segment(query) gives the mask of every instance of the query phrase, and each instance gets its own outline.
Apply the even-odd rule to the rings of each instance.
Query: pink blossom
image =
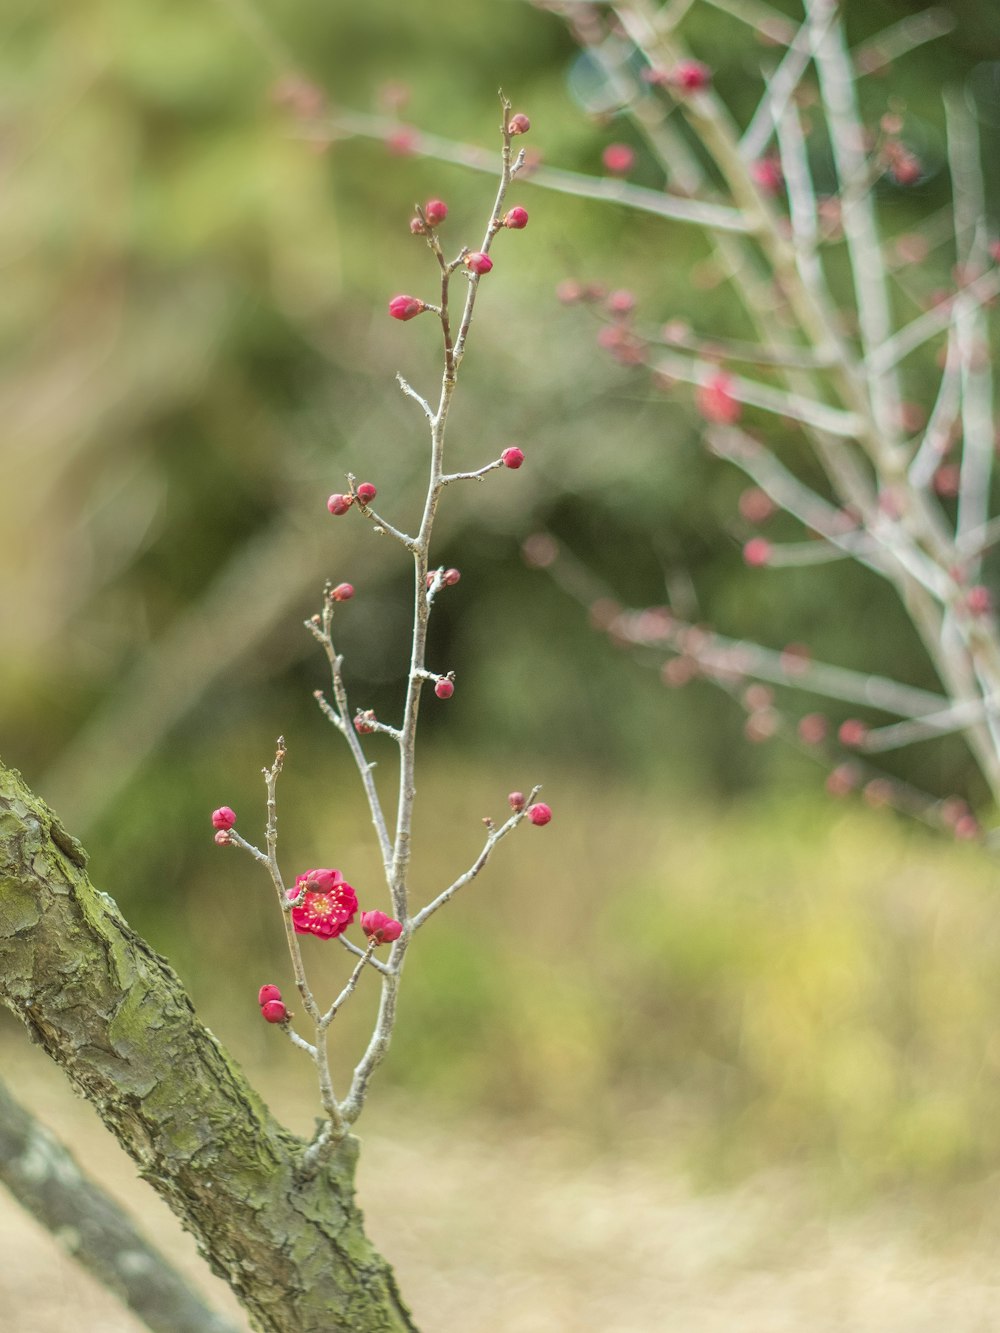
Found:
[[[466,255],[463,262],[470,272],[480,275],[488,273],[493,268],[493,263],[487,254],[480,252],[472,252]]]
[[[437,199],[432,199],[425,204],[424,211],[424,215],[428,224],[433,227],[440,225],[446,218],[448,214],[448,208],[444,201]]]
[[[258,996],[258,1003],[261,1006],[270,1001],[277,1000],[281,1000],[282,994],[279,988],[272,984],[266,984],[260,988]]]
[[[233,827],[237,821],[237,817],[232,808],[227,806],[216,809],[212,814],[211,819],[212,825],[218,830],[227,830]]]
[[[523,229],[527,226],[529,218],[527,210],[521,206],[515,206],[506,212],[502,221],[502,225],[508,229]]]
[[[302,934],[311,933],[323,939],[339,936],[354,919],[358,906],[354,888],[345,882],[338,869],[312,869],[297,877],[294,888],[288,891],[287,898],[293,901],[303,894],[302,899],[290,910],[295,932]]]
[[[547,804],[539,802],[530,806],[527,812],[527,817],[532,824],[538,826],[543,826],[549,823],[552,817],[552,813],[551,809]]]
[[[284,1022],[288,1016],[288,1012],[284,1003],[279,999],[270,999],[261,1006],[261,1011],[262,1015],[267,1022],[274,1024]]]
[[[525,455],[521,449],[515,446],[511,446],[504,450],[501,456],[501,461],[506,468],[514,470],[519,469],[523,464]]]

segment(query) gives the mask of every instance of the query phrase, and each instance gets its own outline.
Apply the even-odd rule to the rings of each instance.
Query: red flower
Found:
[[[295,932],[302,934],[311,933],[323,939],[337,937],[354,919],[359,905],[353,887],[345,882],[338,869],[312,869],[297,877],[294,888],[288,891],[288,900],[295,900],[303,893],[301,900],[290,910]]]
[[[402,932],[401,922],[378,910],[363,912],[360,919],[361,926],[366,936],[375,940],[379,944],[396,940]]]

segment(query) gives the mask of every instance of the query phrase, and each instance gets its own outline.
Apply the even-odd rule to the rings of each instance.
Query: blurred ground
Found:
[[[939,1199],[933,1208],[900,1202],[871,1203],[859,1211],[835,1211],[804,1174],[788,1168],[759,1174],[735,1189],[699,1195],[682,1178],[639,1156],[589,1157],[568,1136],[520,1134],[476,1120],[454,1127],[434,1126],[426,1106],[412,1109],[377,1107],[364,1138],[359,1190],[373,1239],[393,1261],[421,1328],[428,1333],[639,1333],[663,1329],[697,1333],[850,1330],[854,1333],[981,1333],[1000,1328],[995,1252],[1000,1220],[995,1214],[947,1235]],[[0,1304],[19,1333],[141,1333],[134,1322],[5,1195],[0,1195]],[[81,1158],[140,1217],[150,1235],[220,1308],[236,1311],[228,1292],[208,1274],[187,1238],[91,1114],[37,1052],[9,1042],[4,1050],[5,1073],[17,1066],[20,1095],[72,1142]]]

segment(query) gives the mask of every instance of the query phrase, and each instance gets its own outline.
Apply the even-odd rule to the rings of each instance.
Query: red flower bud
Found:
[[[427,202],[424,208],[424,215],[428,224],[432,227],[436,227],[445,220],[448,214],[448,209],[446,204],[442,200],[434,199]]]
[[[674,85],[691,92],[701,91],[708,87],[712,80],[712,71],[708,66],[700,62],[692,60],[682,62],[673,70],[672,79]]]
[[[366,506],[370,504],[377,494],[376,487],[370,483],[361,483],[356,489],[356,494],[357,498],[361,504]]]
[[[523,464],[525,455],[520,448],[513,446],[504,450],[501,456],[501,460],[504,466],[513,470],[519,469]]]
[[[527,815],[529,821],[536,826],[543,826],[549,823],[552,817],[552,812],[549,806],[543,803],[537,803],[528,808]]]
[[[505,228],[512,229],[522,229],[526,227],[529,219],[528,211],[520,206],[516,206],[507,211],[502,220],[502,224]]]
[[[356,732],[360,735],[372,734],[375,730],[374,723],[376,720],[375,714],[373,710],[364,710],[357,713],[353,721]]]
[[[424,222],[419,216],[415,215],[410,219],[409,228],[412,234],[417,235],[426,235],[428,229]]]
[[[427,308],[424,302],[418,298],[406,295],[398,295],[389,302],[388,310],[391,317],[403,321],[409,320],[417,316]]]
[[[237,817],[234,811],[229,807],[222,807],[215,810],[211,817],[211,822],[216,829],[223,830],[227,830],[233,827],[237,821]]]
[[[334,601],[343,602],[353,598],[355,591],[354,587],[349,583],[344,582],[337,585],[332,589],[330,595]]]
[[[282,997],[280,989],[276,986],[272,984],[267,984],[260,988],[258,996],[258,1002],[261,1007],[267,1002],[276,1000],[280,1001]]]
[[[615,315],[627,315],[634,309],[636,302],[634,294],[626,289],[620,289],[609,294],[606,302],[609,312]]]
[[[378,944],[395,941],[401,934],[403,929],[400,922],[384,913],[376,910],[361,913],[360,921],[364,934]]]
[[[229,845],[231,842],[228,832],[224,830],[220,830],[214,834],[214,840],[217,845]]]
[[[624,176],[633,168],[636,156],[634,150],[626,144],[614,143],[606,147],[602,154],[602,161],[605,168],[611,175]]]
[[[330,495],[327,502],[327,508],[331,515],[337,516],[345,514],[350,508],[353,501],[353,496],[336,493]]]
[[[461,572],[456,568],[449,568],[444,571],[442,578],[442,583],[447,586],[453,586],[459,582],[461,578]]]
[[[261,1012],[265,1020],[269,1023],[275,1024],[284,1022],[288,1016],[287,1008],[281,1000],[272,999],[261,1005]]]
[[[482,275],[489,272],[493,268],[493,263],[489,256],[482,252],[472,252],[466,255],[463,262],[470,271],[478,275]]]
[[[443,700],[448,699],[454,694],[455,687],[452,680],[444,678],[437,681],[434,687],[434,692],[438,698]]]
[[[742,414],[742,403],[732,395],[733,382],[731,376],[721,371],[714,374],[703,384],[699,386],[696,392],[696,404],[699,412],[707,421],[725,424],[734,424]]]
[[[513,812],[518,812],[524,808],[525,800],[523,792],[519,791],[513,791],[508,796],[508,803]]]
[[[531,122],[526,114],[522,113],[516,113],[510,118],[509,125],[509,130],[512,135],[521,135],[527,133],[530,129]]]

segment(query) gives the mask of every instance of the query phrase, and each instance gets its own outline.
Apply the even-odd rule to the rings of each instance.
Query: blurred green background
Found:
[[[457,140],[493,146],[500,84],[534,122],[529,142],[550,164],[596,173],[607,142],[638,142],[628,124],[581,107],[579,53],[557,17],[521,3],[305,3],[79,0],[72,6],[12,0],[0,46],[1,437],[1,749],[89,846],[95,879],[179,969],[211,1024],[240,1057],[307,1082],[310,1071],[255,1018],[255,986],[288,978],[269,887],[248,860],[213,846],[208,812],[230,803],[251,838],[264,822],[260,771],[281,732],[290,750],[279,798],[285,871],[336,864],[379,907],[377,860],[346,748],[314,709],[325,663],[300,623],[317,608],[326,577],[358,588],[336,621],[353,703],[393,717],[406,664],[411,576],[397,549],[324,505],[349,470],[377,485],[384,514],[406,527],[420,510],[426,442],[421,417],[393,383],[397,369],[430,394],[439,376],[432,320],[397,325],[384,312],[394,293],[433,294],[429,256],[406,227],[414,200],[448,200],[447,244],[473,243],[493,201],[491,179],[358,139],[317,146],[271,92],[295,66],[340,106],[377,111],[391,83],[408,85],[407,122]],[[744,743],[742,710],[704,683],[668,692],[650,663],[615,651],[550,579],[520,559],[525,537],[550,529],[628,605],[663,602],[665,574],[685,576],[699,616],[775,647],[806,640],[820,658],[934,685],[905,619],[882,588],[856,569],[749,572],[740,561],[739,476],[703,454],[688,394],[665,395],[600,352],[586,311],[559,305],[554,288],[566,276],[637,290],[644,322],[696,316],[700,328],[741,330],[728,292],[695,283],[707,250],[696,232],[545,191],[525,180],[511,194],[532,214],[527,232],[500,236],[464,368],[448,443],[455,468],[478,467],[514,441],[528,454],[524,469],[446,493],[435,559],[463,571],[435,612],[430,665],[459,675],[453,701],[424,707],[414,896],[428,899],[471,861],[510,789],[541,781],[556,818],[503,844],[487,874],[422,935],[409,963],[397,1041],[379,1083],[440,1109],[565,1127],[600,1149],[629,1142],[713,1178],[735,1178],[775,1160],[817,1162],[848,1191],[918,1182],[935,1187],[1000,1169],[1000,907],[994,861],[876,812],[824,800],[821,768],[791,750]],[[998,157],[1000,24],[994,4],[963,0],[953,34],[863,85],[873,117],[901,96],[929,167],[924,185],[882,198],[889,232],[903,232],[945,205],[940,87],[964,87],[978,112],[988,159]],[[690,40],[740,114],[750,111],[762,51],[729,17],[695,8]],[[900,758],[900,772],[936,794],[980,792],[963,747],[943,742]],[[856,41],[913,12],[911,4],[852,0],[845,8]],[[338,1039],[340,1072],[350,1068],[370,1017],[370,995],[352,1006]],[[946,246],[912,280],[924,294],[948,279]],[[318,945],[309,956],[336,986],[343,955]],[[369,749],[391,789],[391,748],[375,737]],[[635,180],[662,183],[640,151]]]

